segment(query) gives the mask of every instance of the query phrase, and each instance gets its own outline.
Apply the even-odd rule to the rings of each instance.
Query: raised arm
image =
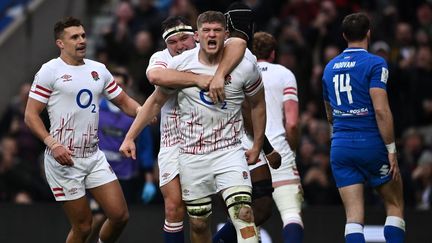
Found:
[[[138,136],[145,126],[147,126],[160,111],[165,102],[169,99],[170,95],[162,91],[158,86],[152,94],[146,101],[142,107],[138,112],[136,117],[129,130],[119,150],[124,156],[129,157],[136,159],[136,147],[134,141]]]
[[[244,56],[247,47],[247,43],[244,39],[236,37],[230,37],[225,44],[222,59],[212,80],[209,87],[209,96],[215,103],[223,101],[225,98],[224,86],[225,76],[231,73],[234,69],[241,61]]]
[[[196,86],[202,89],[207,89],[211,80],[212,76],[206,75],[200,75],[189,72],[183,72],[168,68],[160,68],[159,67],[150,69],[147,73],[147,77],[151,84],[165,87],[174,88],[182,88]]]
[[[253,140],[254,140],[252,148],[245,153],[248,157],[248,163],[252,164],[257,161],[260,152],[262,148],[265,134],[266,118],[266,107],[264,93],[264,88],[258,91],[255,95],[247,97],[251,110],[251,116],[253,131]]]

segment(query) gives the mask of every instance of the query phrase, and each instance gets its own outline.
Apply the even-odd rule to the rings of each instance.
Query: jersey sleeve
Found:
[[[322,82],[322,87],[323,99],[328,102],[330,102],[329,94],[327,88],[326,81],[325,77],[327,72],[326,73],[327,68],[327,66],[324,70],[321,82]]]
[[[105,82],[104,89],[104,96],[109,100],[110,100],[116,97],[122,92],[122,88],[117,84],[112,75],[105,67],[103,76]]]
[[[52,93],[53,93],[55,80],[54,75],[54,70],[53,70],[45,65],[43,65],[39,71],[36,74],[33,81],[31,89],[28,96],[43,103],[48,103],[48,101]]]
[[[287,70],[285,70],[285,74],[283,75],[284,79],[283,81],[284,83],[283,96],[283,100],[284,102],[290,100],[297,101],[298,103],[297,86],[296,79],[294,75],[291,71]]]
[[[387,64],[384,59],[376,57],[371,68],[370,88],[379,88],[386,89],[388,78],[389,73],[388,69]]]
[[[151,57],[149,61],[149,64],[146,70],[146,74],[150,70],[154,68],[167,68],[169,62],[162,57],[162,52],[155,52]]]
[[[262,77],[257,64],[256,63],[252,63],[252,70],[248,72],[245,72],[245,82],[244,89],[245,95],[250,96],[254,96],[257,92],[263,88],[263,86]]]

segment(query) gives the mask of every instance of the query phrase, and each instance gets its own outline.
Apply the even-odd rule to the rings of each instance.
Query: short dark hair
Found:
[[[74,17],[70,16],[68,16],[57,22],[54,26],[54,36],[55,40],[59,39],[63,33],[66,28],[74,26],[83,26],[83,25],[80,20]]]
[[[352,13],[354,14],[347,15],[344,19],[342,23],[342,31],[344,34],[347,41],[359,41],[364,39],[367,35],[367,33],[370,29],[370,21],[366,14],[362,13]]]
[[[191,26],[191,24],[189,20],[182,16],[170,16],[163,21],[161,27],[162,25],[162,32],[163,32],[169,29],[180,25],[184,25]]]
[[[220,23],[225,29],[226,27],[226,21],[223,13],[218,11],[207,11],[205,12],[200,14],[197,19],[197,27],[199,28],[201,27],[203,23]]]
[[[230,32],[230,36],[240,37],[246,38],[247,41],[252,41],[253,37],[254,28],[253,17],[253,13],[250,7],[243,3],[239,1],[232,3],[228,8],[225,14],[227,24],[227,28]]]
[[[264,32],[258,32],[254,34],[253,48],[252,49],[253,53],[257,58],[258,59],[265,59],[269,58],[272,52],[272,51],[276,50],[277,44],[276,40],[275,39],[271,34]]]

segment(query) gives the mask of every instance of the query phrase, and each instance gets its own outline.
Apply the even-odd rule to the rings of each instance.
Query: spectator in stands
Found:
[[[432,208],[432,152],[429,150],[425,150],[422,154],[419,159],[417,168],[412,172],[412,179],[419,182],[419,186],[416,191],[417,201],[417,208],[423,210],[428,210]]]

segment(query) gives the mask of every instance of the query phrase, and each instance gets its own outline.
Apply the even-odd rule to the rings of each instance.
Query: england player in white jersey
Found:
[[[35,77],[29,97],[25,113],[25,122],[29,127],[47,146],[45,154],[45,169],[47,180],[56,200],[61,201],[64,210],[73,227],[68,236],[66,242],[84,242],[91,231],[92,216],[85,194],[88,188],[95,199],[102,207],[108,219],[104,224],[100,232],[100,242],[115,242],[128,220],[128,210],[117,178],[107,161],[104,154],[98,149],[98,123],[99,99],[103,96],[110,100],[130,116],[135,116],[140,105],[122,91],[104,65],[84,58],[86,51],[86,37],[84,29],[80,21],[72,17],[68,17],[56,23],[54,29],[56,44],[60,50],[60,56],[44,64]],[[49,133],[39,115],[46,107],[48,111],[51,125]]]
[[[162,108],[161,117],[161,141],[158,159],[160,180],[160,186],[164,199],[165,208],[164,239],[165,243],[173,242],[178,243],[184,242],[183,229],[183,221],[185,210],[181,195],[180,184],[178,174],[178,152],[179,138],[178,107],[176,98],[172,97]],[[172,69],[167,69],[167,65],[173,56],[179,55],[184,51],[195,47],[194,31],[187,19],[180,16],[173,16],[168,18],[162,23],[163,37],[167,48],[157,52],[151,57],[149,65],[147,69],[147,77],[152,84],[159,86],[179,88],[180,87],[198,86],[204,89],[208,88],[211,76],[199,75],[177,71]],[[222,65],[219,65],[217,74],[222,77],[240,62],[243,52],[239,52],[245,45],[244,41],[238,38],[228,42],[225,47],[228,53],[223,59]],[[157,95],[155,93],[145,101],[149,105],[153,104]],[[212,81],[214,89],[218,90],[219,86],[219,81],[215,76],[216,81]],[[222,88],[224,85],[222,78]]]
[[[284,242],[301,243],[303,236],[303,224],[301,216],[301,206],[303,198],[299,174],[295,162],[295,149],[298,143],[298,107],[297,86],[295,76],[291,71],[280,65],[276,64],[272,64],[275,56],[276,41],[270,34],[263,32],[258,32],[254,34],[253,53],[258,57],[258,64],[262,74],[265,91],[267,113],[266,134],[272,145],[282,156],[282,164],[277,170],[270,168],[274,190],[273,194],[273,198],[281,215],[283,223],[283,234]]]
[[[191,217],[191,238],[193,242],[210,242],[211,238],[208,217],[211,213],[211,200],[209,196],[222,190],[222,194],[228,205],[230,215],[238,232],[238,242],[256,242],[257,238],[250,207],[250,180],[245,155],[239,142],[243,132],[240,112],[241,104],[246,93],[252,105],[252,114],[255,122],[254,127],[255,137],[253,148],[246,152],[249,161],[256,161],[261,148],[265,122],[265,107],[262,86],[259,72],[253,60],[244,59],[226,80],[225,87],[227,99],[221,103],[213,103],[207,94],[206,90],[195,87],[186,88],[179,91],[178,98],[180,106],[181,148],[180,159],[180,175],[183,198],[186,202],[188,212]],[[223,41],[225,34],[225,20],[223,14],[219,12],[210,11],[202,14],[198,19],[198,34],[201,44],[200,49],[192,50],[174,58],[168,67],[174,67],[179,70],[208,74],[214,74],[222,57]],[[129,132],[133,134],[144,124],[149,123],[149,117],[157,113],[161,106],[169,97],[167,89],[157,88],[153,96],[159,99],[157,103],[150,105],[147,101]],[[133,139],[128,132],[121,149],[126,155],[130,155],[134,148]],[[144,111],[148,112],[146,117],[140,115]]]

